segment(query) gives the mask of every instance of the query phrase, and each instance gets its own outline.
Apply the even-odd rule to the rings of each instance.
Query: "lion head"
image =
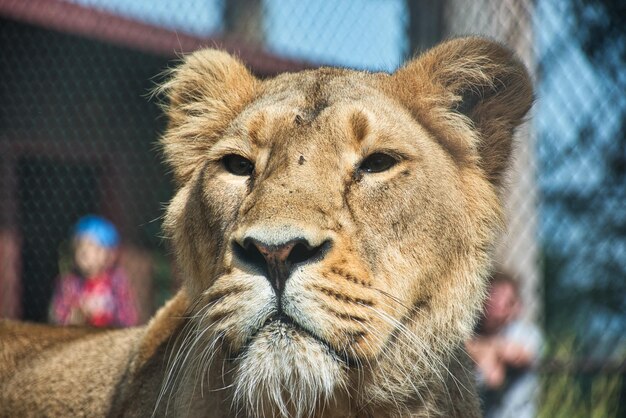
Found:
[[[328,409],[370,411],[421,406],[436,410],[454,376],[452,369],[463,339],[469,335],[484,294],[484,278],[490,270],[490,251],[502,222],[499,190],[512,146],[512,135],[532,103],[532,89],[526,70],[505,47],[478,37],[451,40],[414,59],[391,75],[330,68],[285,74],[264,81],[254,77],[236,58],[217,50],[202,50],[187,56],[162,89],[167,94],[169,125],[161,143],[180,186],[168,209],[165,224],[185,276],[184,288],[190,301],[189,333],[184,344],[193,354],[178,353],[180,358],[193,358],[207,383],[232,392],[233,408],[251,415],[309,416]]]

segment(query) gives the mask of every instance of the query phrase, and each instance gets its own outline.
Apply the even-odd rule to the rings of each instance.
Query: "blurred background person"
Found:
[[[489,293],[483,309],[483,315],[478,325],[475,337],[466,342],[467,351],[476,363],[476,373],[486,418],[502,418],[506,417],[525,418],[535,417],[537,413],[538,375],[531,369],[538,361],[543,338],[540,331],[535,325],[522,321],[520,317],[522,306],[517,282],[507,273],[495,273],[490,282]]]
[[[54,323],[64,325],[87,325],[97,327],[120,327],[136,325],[138,321],[136,302],[126,274],[118,264],[119,235],[114,225],[104,218],[92,214],[80,219],[74,228],[72,239],[72,258],[69,271],[61,273],[56,283],[50,308],[50,320]]]

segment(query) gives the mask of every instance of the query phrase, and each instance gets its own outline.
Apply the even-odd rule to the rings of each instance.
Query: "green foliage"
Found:
[[[620,374],[610,375],[600,375],[590,378],[590,389],[586,389],[582,378],[569,373],[553,374],[543,376],[542,383],[542,395],[538,418],[609,418],[618,417],[618,412],[621,386],[623,383]]]
[[[617,371],[613,372],[590,374],[583,374],[570,367],[563,367],[562,370],[555,370],[542,374],[540,387],[541,393],[538,418],[614,418],[619,416],[620,400],[623,381],[623,376]],[[564,366],[574,364],[574,353],[580,351],[575,347],[574,340],[570,338],[556,347],[550,357]]]

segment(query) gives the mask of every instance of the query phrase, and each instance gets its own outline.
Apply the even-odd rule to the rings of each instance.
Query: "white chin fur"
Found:
[[[302,418],[312,416],[318,408],[323,408],[333,397],[337,390],[345,389],[345,374],[342,364],[334,358],[327,348],[311,337],[283,323],[273,323],[261,330],[251,343],[239,361],[235,375],[234,388],[234,400],[236,408],[245,410],[247,416],[259,417],[268,416]]]

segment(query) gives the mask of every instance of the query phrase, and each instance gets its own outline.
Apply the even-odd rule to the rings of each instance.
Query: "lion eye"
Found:
[[[388,170],[395,165],[399,161],[394,157],[384,153],[374,153],[365,158],[359,166],[359,170],[363,171],[367,173],[376,173]]]
[[[228,154],[222,158],[222,162],[226,170],[231,173],[235,175],[242,176],[250,176],[254,169],[254,164],[249,160],[239,155],[235,154]]]

